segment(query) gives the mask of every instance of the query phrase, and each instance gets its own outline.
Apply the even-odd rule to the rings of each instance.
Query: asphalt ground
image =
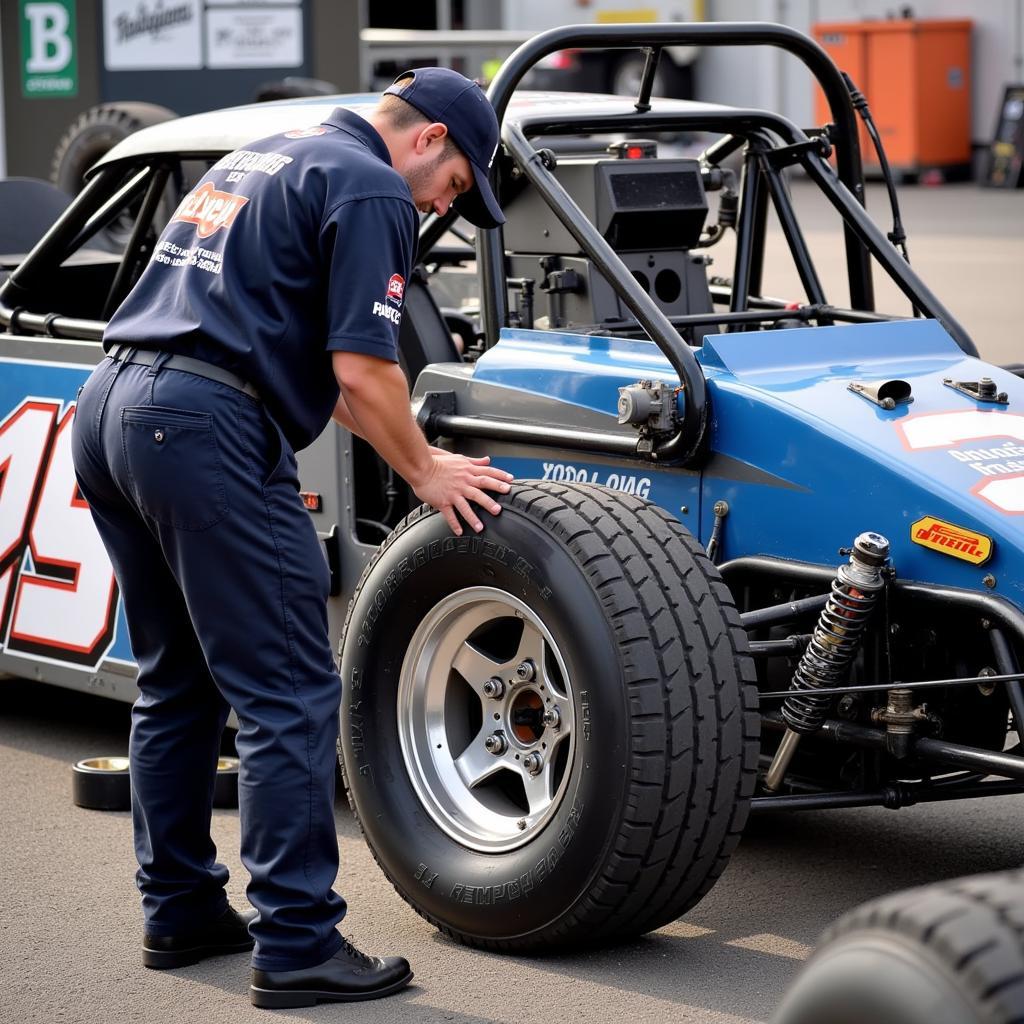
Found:
[[[574,1020],[735,1024],[766,1021],[825,927],[844,911],[873,896],[964,874],[1015,867],[1024,863],[1020,800],[1009,797],[891,810],[876,809],[777,815],[753,819],[727,872],[703,902],[683,919],[643,939],[587,954],[519,959],[472,951],[443,938],[399,899],[373,862],[343,801],[335,807],[342,865],[337,887],[350,904],[342,929],[371,953],[399,952],[411,960],[417,977],[409,989],[384,1001],[278,1012],[284,1017],[315,1021],[540,1024]],[[71,803],[70,764],[83,757],[127,753],[128,706],[20,680],[0,680],[0,1022],[62,1024],[266,1021],[268,1013],[249,1006],[247,956],[222,958],[173,972],[150,972],[139,964],[141,928],[128,814],[82,810]],[[949,186],[902,191],[912,259],[923,277],[971,332],[985,356],[995,362],[1024,361],[1024,194]],[[792,187],[826,287],[841,277],[843,261],[827,211],[799,181]],[[238,858],[237,813],[216,811],[213,830],[222,860],[231,868],[230,898],[244,908],[245,875]],[[766,293],[800,296],[774,231],[765,272]],[[868,207],[884,223],[881,189],[871,186]],[[728,272],[725,245],[716,250],[716,272]],[[897,304],[881,285],[879,307],[899,311]]]
[[[409,958],[417,975],[410,989],[382,1001],[275,1012],[284,1017],[321,1022],[358,1020],[367,1024],[552,1024],[560,1021],[743,1024],[766,1021],[824,928],[842,912],[869,898],[924,882],[1020,865],[1024,860],[1020,801],[1005,797],[890,811],[879,809],[764,816],[753,819],[729,868],[706,899],[684,918],[644,938],[598,952],[523,959],[466,949],[441,936],[402,901],[376,867],[342,798],[335,807],[342,865],[337,887],[350,904],[342,929],[369,952],[401,952]],[[248,1001],[248,957],[242,953],[170,972],[147,971],[140,963],[141,924],[128,813],[85,810],[72,805],[70,765],[81,757],[127,753],[128,706],[21,680],[0,681],[0,777],[3,781],[3,833],[0,842],[0,1021],[16,1024],[230,1024],[271,1019]],[[230,870],[229,895],[235,906],[245,907],[245,874],[238,859],[238,812],[215,810],[213,833],[220,857]]]

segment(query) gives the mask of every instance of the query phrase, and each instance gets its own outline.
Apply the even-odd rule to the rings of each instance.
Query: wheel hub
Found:
[[[409,778],[429,815],[448,835],[470,848],[493,852],[509,850],[528,842],[555,814],[567,787],[575,746],[572,688],[564,659],[550,631],[535,613],[517,597],[496,588],[478,587],[458,591],[437,604],[424,618],[410,642],[401,670],[397,703],[401,747]]]
[[[512,701],[509,709],[510,729],[515,738],[524,746],[531,746],[540,740],[545,728],[543,724],[544,702],[539,693],[533,689],[521,691]]]

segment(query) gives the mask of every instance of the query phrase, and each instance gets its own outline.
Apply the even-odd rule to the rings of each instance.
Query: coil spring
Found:
[[[840,685],[855,656],[869,616],[884,585],[880,571],[875,567],[861,565],[852,567],[841,565],[831,586],[831,595],[819,618],[810,642],[796,669],[790,687],[795,693],[784,702],[780,712],[792,730],[802,733],[814,732],[823,724],[832,696],[814,694],[815,689]]]

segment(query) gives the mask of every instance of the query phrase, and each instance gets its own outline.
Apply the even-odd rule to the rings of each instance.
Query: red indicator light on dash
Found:
[[[322,495],[316,492],[306,491],[300,491],[300,497],[306,509],[312,512],[322,513],[323,502],[322,504]]]
[[[642,159],[645,155],[644,149],[639,146],[631,146],[627,148],[626,155],[627,159]]]

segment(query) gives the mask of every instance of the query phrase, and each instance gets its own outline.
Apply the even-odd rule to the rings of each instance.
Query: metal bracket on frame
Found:
[[[993,380],[988,377],[983,377],[976,381],[956,381],[950,378],[943,378],[943,384],[979,402],[1006,405],[1010,404],[1007,392],[998,391]]]

